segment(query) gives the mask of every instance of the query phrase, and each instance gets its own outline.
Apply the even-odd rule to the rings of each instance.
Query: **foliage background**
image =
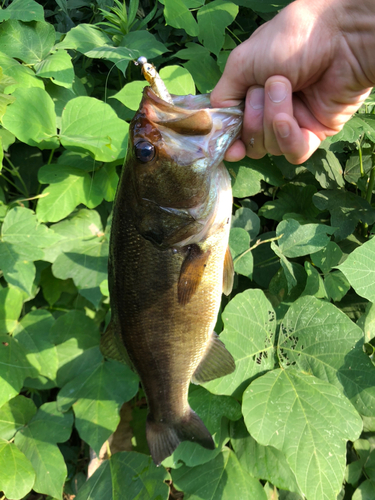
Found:
[[[108,239],[113,198],[127,146],[128,124],[138,105],[145,82],[131,60],[143,55],[155,63],[172,94],[210,92],[218,81],[230,51],[285,5],[289,0],[161,0],[157,2],[132,0],[124,5],[117,0],[4,0],[0,14],[0,130],[2,171],[0,178],[0,487],[3,499],[178,499],[320,500],[375,499],[375,371],[373,363],[375,328],[375,254],[373,193],[375,177],[375,102],[372,95],[338,135],[326,141],[303,166],[293,166],[280,156],[227,164],[233,182],[234,206],[230,244],[235,264],[235,287],[230,297],[224,300],[216,329],[237,361],[234,374],[190,390],[190,402],[213,435],[217,448],[213,452],[185,442],[157,469],[148,455],[144,427],[147,410],[137,377],[127,367],[102,358],[98,344],[109,315],[107,273]],[[90,449],[107,458],[86,483]]]

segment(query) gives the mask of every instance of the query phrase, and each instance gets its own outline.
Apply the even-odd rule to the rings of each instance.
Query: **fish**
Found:
[[[190,381],[199,384],[232,373],[235,368],[235,361],[214,330],[223,291],[227,295],[232,291],[234,270],[228,243],[232,208],[232,197],[230,177],[222,161],[226,150],[240,134],[243,115],[242,107],[211,108],[209,94],[166,97],[153,85],[144,87],[141,103],[129,127],[129,144],[113,207],[108,270],[111,311],[111,320],[101,340],[101,350],[104,356],[130,365],[138,373],[148,404],[146,435],[152,459],[158,465],[173,452],[182,441],[192,441],[208,449],[216,448],[212,436],[200,418],[188,405],[188,392]]]

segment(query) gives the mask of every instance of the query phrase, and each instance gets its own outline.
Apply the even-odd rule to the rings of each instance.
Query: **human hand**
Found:
[[[351,116],[361,105],[375,83],[374,57],[375,49],[375,2],[371,0],[318,0],[314,3],[307,0],[296,0],[271,20],[263,25],[246,41],[233,50],[229,58],[223,75],[211,95],[212,106],[222,107],[236,105],[245,98],[245,107],[242,137],[227,151],[226,160],[237,161],[247,155],[253,159],[262,158],[265,154],[284,155],[292,164],[300,164],[307,160],[326,137],[336,134]]]

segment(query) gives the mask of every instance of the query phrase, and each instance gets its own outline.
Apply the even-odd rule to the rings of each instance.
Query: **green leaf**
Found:
[[[196,37],[199,33],[199,29],[197,24],[192,14],[189,10],[185,5],[182,0],[164,0],[164,15],[166,24],[174,27],[183,29],[191,36]]]
[[[18,395],[22,387],[26,377],[30,377],[37,376],[38,372],[27,359],[27,352],[22,345],[19,344],[17,340],[7,335],[0,335],[0,407],[12,398]]]
[[[198,89],[202,94],[211,92],[221,77],[221,73],[217,63],[208,53],[206,53],[184,63],[183,65],[193,77],[195,84]],[[169,0],[171,1],[175,2],[175,0]]]
[[[85,56],[90,58],[99,59],[106,59],[114,63],[120,71],[121,70],[125,75],[125,72],[129,62],[130,61],[138,58],[139,52],[135,50],[131,50],[125,47],[102,46],[92,49],[89,51],[85,52]]]
[[[305,261],[304,265],[307,276],[306,286],[301,296],[312,295],[318,298],[328,298],[325,289],[323,280],[318,271],[318,270],[307,261]]]
[[[345,183],[343,177],[343,173],[341,165],[334,153],[328,150],[323,149],[318,149],[303,165],[312,173],[313,173],[316,179],[324,189],[334,189],[338,187],[344,187]]]
[[[278,241],[278,245],[281,251],[286,257],[293,258],[302,256],[319,251],[327,245],[330,240],[329,235],[335,232],[335,228],[320,224],[309,224],[301,225],[293,219],[283,220],[277,227],[276,234],[281,237]]]
[[[366,200],[349,191],[333,190],[328,191],[321,191],[313,195],[313,204],[321,210],[329,210],[331,214],[331,225],[336,228],[335,235],[336,241],[340,241],[350,235],[354,231],[357,224],[360,220],[370,225],[375,222],[375,211]]]
[[[224,326],[224,330],[220,338],[234,358],[236,363],[236,370],[231,374],[203,385],[210,391],[217,394],[223,394],[239,396],[252,378],[258,374],[274,367],[274,354],[273,339],[276,327],[275,320],[275,314],[271,305],[261,290],[248,290],[235,296],[226,307],[222,315]]]
[[[42,6],[33,0],[14,0],[7,8],[0,11],[0,22],[10,19],[15,19],[21,21],[27,22],[34,21],[44,21],[44,11]]]
[[[327,246],[311,255],[311,259],[315,266],[319,267],[324,274],[327,274],[334,267],[339,264],[343,257],[343,253],[338,245],[334,242],[330,241]]]
[[[226,447],[223,452],[206,464],[191,468],[184,466],[178,469],[172,471],[172,477],[173,483],[178,489],[183,491],[191,500],[213,500],[219,498],[222,500],[230,500],[234,498],[249,499],[266,500],[266,495],[259,481],[248,474],[247,471],[243,470],[234,453]]]
[[[39,182],[43,184],[52,183],[42,191],[42,197],[38,200],[37,211],[38,219],[42,222],[56,222],[64,218],[68,215],[81,203],[91,208],[96,206],[103,200],[102,196],[97,187],[93,185],[91,176],[83,170],[68,166],[52,164],[44,166],[39,170],[38,175]]]
[[[126,106],[134,111],[138,110],[140,102],[142,98],[143,89],[148,84],[144,81],[140,81],[136,80],[131,82],[127,84],[118,92],[110,97],[116,99]]]
[[[119,46],[132,50],[130,52],[137,53],[139,57],[141,55],[149,59],[153,59],[158,56],[168,51],[167,47],[151,33],[146,30],[141,30],[137,31],[132,31],[126,34],[122,39]]]
[[[365,313],[357,320],[357,325],[361,327],[364,333],[365,337],[365,342],[369,342],[373,338],[375,337],[375,305],[371,303],[367,304]]]
[[[225,34],[225,30],[235,19],[238,13],[238,7],[231,2],[223,0],[215,0],[199,9],[197,17],[199,32],[198,36],[199,40],[203,45],[217,56],[222,48],[224,43]]]
[[[350,288],[350,284],[341,271],[335,271],[330,273],[326,276],[324,280],[324,284],[328,297],[332,299],[335,302],[339,302],[346,294]]]
[[[6,111],[8,105],[14,102],[15,98],[14,96],[8,95],[4,93],[5,89],[16,82],[13,78],[3,74],[2,68],[0,66],[0,118],[1,120]]]
[[[284,453],[288,463],[296,477],[298,485],[305,496],[310,500],[334,499],[340,490],[345,471],[346,439],[354,440],[360,435],[362,428],[362,421],[351,404],[336,387],[313,376],[302,373],[291,368],[287,370],[277,369],[267,373],[250,384],[243,397],[243,412],[246,426],[250,433],[260,444],[273,446]]]
[[[23,498],[33,488],[35,477],[35,473],[30,462],[25,456],[13,443],[3,442],[0,439],[0,468],[1,472],[0,483],[0,488],[8,498],[16,500]]]
[[[22,294],[20,290],[12,287],[13,288],[0,288],[0,334],[4,334],[13,331],[17,324],[18,317],[20,316],[22,309],[23,302],[23,298]]]
[[[105,164],[93,175],[93,189],[97,190],[106,201],[110,202],[114,200],[116,192],[119,179],[116,170],[116,164]]]
[[[23,65],[19,62],[8,56],[2,52],[0,52],[0,66],[5,74],[15,80],[15,83],[11,84],[6,87],[6,93],[13,93],[15,89],[20,87],[24,88],[33,87],[38,87],[44,89],[43,81],[36,77],[34,72],[28,67]]]
[[[349,182],[356,185],[361,176],[362,176],[360,164],[360,159],[359,152],[355,150],[351,155],[347,161],[345,167],[344,178]],[[362,150],[362,164],[363,170],[365,174],[369,174],[372,167],[372,149],[368,148]]]
[[[171,94],[180,95],[186,95],[190,94],[195,95],[195,86],[194,81],[191,75],[188,70],[180,66],[174,65],[164,67],[160,71],[160,76],[164,82],[168,90]]]
[[[375,302],[375,283],[374,279],[375,267],[375,239],[373,238],[354,250],[338,268],[346,277],[358,295],[366,298],[372,302]]]
[[[20,21],[10,19],[4,22],[0,25],[0,44],[3,53],[20,60],[31,65],[39,62],[46,58],[55,43],[55,31],[52,25],[43,21],[32,22],[24,23]]]
[[[367,479],[359,485],[359,486],[354,493],[352,497],[352,500],[371,500],[374,498],[375,492],[375,481],[371,480],[372,479]]]
[[[6,440],[12,439],[16,432],[28,422],[33,417],[37,410],[35,405],[32,400],[21,395],[18,395],[0,407],[0,438]]]
[[[50,495],[55,498],[61,498],[63,487],[67,474],[66,466],[62,455],[56,443],[63,442],[69,439],[73,422],[73,414],[70,412],[64,414],[58,411],[55,402],[46,403],[39,408],[36,414],[26,427],[20,430],[16,435],[15,440],[15,444],[25,455],[31,462],[36,473],[36,479],[33,488],[36,492]]]
[[[50,330],[54,322],[53,316],[46,310],[41,309],[32,311],[23,317],[15,330],[13,335],[18,341],[30,354],[28,358],[31,363],[39,370],[40,375],[55,381],[58,365],[57,353],[55,345],[50,340]]]
[[[64,111],[62,115],[61,130],[61,134],[60,138],[63,145],[69,149],[80,152],[88,150],[96,160],[110,162],[124,157],[127,149],[128,129],[128,124],[124,121],[118,118],[114,110],[107,104],[91,97],[86,97],[82,96],[71,100],[67,103]]]
[[[285,278],[287,286],[288,293],[289,295],[292,290],[297,284],[297,279],[295,275],[293,264],[288,260],[273,240],[271,243],[271,248],[280,259],[280,263],[283,271],[282,275],[279,273],[276,274],[270,284],[270,292],[273,285],[272,284],[275,278],[278,282],[278,286],[280,283],[279,278]],[[285,290],[284,283],[282,283],[282,287],[278,289],[277,294],[281,293],[284,294]]]
[[[101,465],[82,487],[79,491],[75,500],[86,500],[89,498],[92,500],[117,500],[123,496],[126,491],[126,500],[167,500],[169,496],[169,486],[164,482],[169,476],[166,470],[162,467],[156,467],[151,458],[143,454],[132,452],[121,452],[113,455]]]
[[[20,140],[31,146],[35,146],[41,149],[54,149],[60,146],[57,137],[56,122],[56,118],[53,101],[45,90],[35,87],[29,88],[17,88],[13,94],[16,98],[15,102],[8,106],[2,121],[4,126]]]
[[[57,50],[57,51],[47,56],[46,59],[35,65],[36,74],[40,77],[45,78],[51,78],[55,84],[68,88],[72,87],[74,76],[74,71],[70,55],[64,50]]]
[[[249,250],[250,238],[249,233],[240,227],[236,227],[231,229],[230,234],[229,244],[234,264],[235,273],[236,272],[245,276],[251,279],[253,270],[253,258],[252,254]]]
[[[329,142],[345,141],[354,143],[363,132],[364,124],[359,115],[355,114],[350,120],[346,122],[343,128],[340,132],[333,136],[329,138]]]
[[[126,366],[114,361],[101,361],[98,365],[91,367],[63,387],[59,393],[57,401],[60,409],[65,412],[73,403],[76,420],[76,427],[81,437],[99,454],[100,449],[105,440],[115,431],[120,419],[119,411],[123,403],[130,400],[138,391],[138,377]]]
[[[84,54],[95,48],[107,45],[110,46],[111,42],[110,38],[97,27],[93,25],[83,23],[72,28],[66,35],[63,41],[56,45],[55,49],[74,49]]]
[[[369,416],[374,415],[375,399],[375,369],[367,355],[363,351],[363,332],[345,314],[333,305],[310,296],[306,296],[299,299],[291,306],[284,318],[280,327],[278,354],[281,365],[285,368],[295,365],[302,372],[311,374],[341,389],[360,413]]]
[[[249,232],[250,238],[251,240],[255,239],[259,232],[260,228],[260,220],[258,216],[250,209],[245,207],[243,207],[236,210],[235,214],[232,218],[232,228],[240,227]]]

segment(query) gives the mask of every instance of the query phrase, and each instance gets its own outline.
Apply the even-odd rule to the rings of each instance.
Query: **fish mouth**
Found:
[[[211,106],[209,94],[179,96],[171,95],[173,104],[168,103],[157,96],[150,87],[145,87],[139,111],[161,135],[172,157],[176,152],[179,157],[177,161],[181,161],[181,152],[183,148],[186,158],[195,152],[195,159],[209,157],[213,165],[221,162],[227,149],[240,135],[243,118],[243,104],[234,107],[222,108],[215,108]]]

